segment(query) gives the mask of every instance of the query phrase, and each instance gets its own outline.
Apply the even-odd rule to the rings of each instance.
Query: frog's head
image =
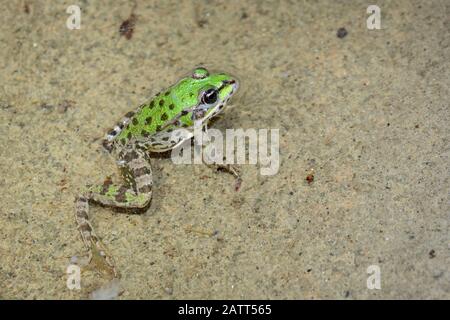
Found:
[[[206,121],[220,113],[226,106],[231,97],[235,94],[239,86],[238,80],[233,76],[223,73],[214,73],[210,74],[207,69],[200,67],[195,69],[192,73],[190,81],[192,85],[190,89],[195,91],[197,101],[192,111],[191,118],[195,123],[206,123]]]

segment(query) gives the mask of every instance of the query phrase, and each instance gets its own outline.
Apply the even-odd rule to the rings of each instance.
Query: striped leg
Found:
[[[135,113],[131,111],[126,114],[125,115],[114,127],[114,128],[110,129],[103,140],[102,144],[106,150],[111,151],[113,146],[113,142],[116,137],[121,133],[123,129],[131,120]]]
[[[89,199],[84,196],[80,196],[76,198],[76,221],[84,243],[89,252],[89,261],[94,262],[100,269],[106,273],[111,274],[115,277],[120,277],[115,267],[114,261],[111,256],[107,254],[106,249],[95,232],[89,220],[89,205],[88,203]]]
[[[152,174],[150,161],[145,151],[138,149],[131,148],[122,150],[119,154],[119,164],[126,183],[125,185],[120,186],[114,185],[110,179],[107,179],[103,185],[88,187],[87,191],[85,192],[76,199],[76,221],[82,237],[83,241],[88,249],[90,255],[97,263],[98,259],[105,263],[100,263],[102,269],[107,269],[108,272],[112,272],[114,276],[118,276],[112,258],[108,255],[104,246],[95,232],[89,220],[89,201],[94,202],[113,207],[129,209],[140,209],[145,208],[149,205],[152,194]]]

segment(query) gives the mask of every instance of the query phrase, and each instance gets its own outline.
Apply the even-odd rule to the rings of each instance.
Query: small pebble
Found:
[[[429,256],[430,260],[431,259],[435,257],[436,255],[435,251],[433,248],[431,251],[430,249]]]
[[[338,29],[337,32],[337,37],[340,38],[345,38],[343,37],[347,36],[348,33],[346,29],[342,27]]]

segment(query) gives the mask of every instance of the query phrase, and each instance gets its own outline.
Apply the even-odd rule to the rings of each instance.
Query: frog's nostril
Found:
[[[225,85],[230,84],[234,84],[237,82],[233,79],[231,80],[224,80],[223,83]]]

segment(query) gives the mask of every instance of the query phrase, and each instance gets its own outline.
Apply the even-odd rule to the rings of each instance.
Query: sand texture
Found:
[[[153,158],[154,190],[152,204],[144,214],[124,214],[105,207],[92,206],[92,223],[115,259],[122,276],[119,299],[309,299],[450,298],[449,205],[450,43],[450,1],[375,1],[381,9],[381,30],[366,29],[368,1],[137,1],[134,9],[131,1],[78,1],[82,12],[80,31],[66,28],[68,1],[2,1],[0,40],[0,299],[84,299],[108,281],[92,269],[82,268],[81,290],[68,290],[66,269],[72,257],[86,253],[74,221],[74,198],[86,183],[102,183],[107,176],[120,179],[114,160],[101,148],[100,139],[122,116],[200,64],[237,75],[242,85],[230,108],[213,125],[223,131],[228,128],[280,129],[280,164],[277,175],[261,176],[261,165],[240,165],[243,181],[240,191],[235,191],[233,177],[203,165],[176,165],[166,158]],[[367,289],[368,266],[377,265],[381,272],[381,289]],[[134,12],[136,25],[130,39],[119,33],[119,26]],[[305,180],[313,172],[315,181]]]

